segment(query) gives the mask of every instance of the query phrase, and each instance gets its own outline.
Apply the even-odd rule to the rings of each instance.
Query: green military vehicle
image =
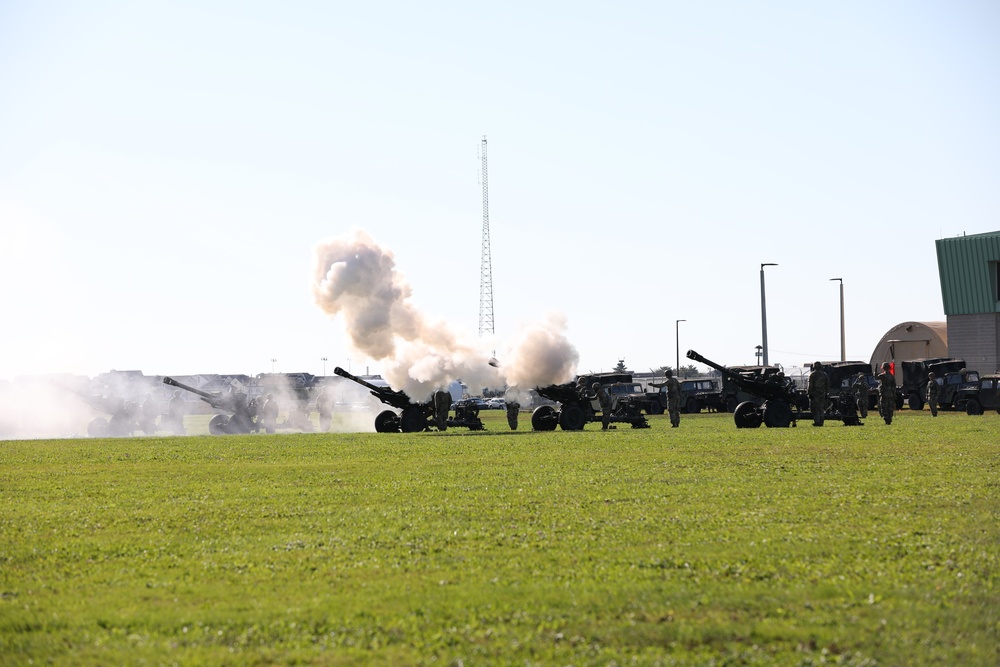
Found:
[[[690,414],[696,414],[704,410],[720,412],[727,410],[723,399],[722,390],[717,381],[707,378],[686,379],[680,382],[680,405],[681,411]]]
[[[897,407],[901,409],[904,400],[911,410],[922,410],[926,399],[928,378],[928,373],[933,372],[941,388],[938,397],[939,407],[943,409],[964,409],[964,395],[959,391],[964,387],[978,385],[979,377],[977,372],[968,372],[965,368],[965,360],[957,358],[929,358],[900,362],[897,366],[901,371],[901,384],[897,392]]]
[[[829,398],[832,405],[836,403],[842,393],[847,392],[853,393],[853,384],[859,372],[864,375],[867,386],[868,409],[873,410],[877,408],[878,394],[878,381],[873,372],[872,367],[868,362],[854,361],[833,361],[831,362],[823,362],[823,367],[829,379]]]
[[[969,383],[958,390],[960,397],[959,402],[964,403],[967,415],[983,415],[985,410],[993,409],[1000,413],[1000,373],[981,376],[977,383]]]

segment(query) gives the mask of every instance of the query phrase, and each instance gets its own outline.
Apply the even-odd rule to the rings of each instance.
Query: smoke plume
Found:
[[[393,388],[403,390],[415,400],[425,400],[437,389],[445,387],[455,380],[461,380],[474,391],[487,387],[517,386],[523,389],[571,380],[580,356],[564,335],[565,323],[560,317],[551,316],[542,322],[522,327],[515,339],[504,346],[491,338],[473,337],[455,329],[445,322],[431,319],[418,311],[411,301],[412,290],[402,274],[396,270],[393,252],[381,247],[363,230],[355,229],[345,235],[320,242],[315,248],[312,288],[315,302],[325,313],[342,321],[353,346],[360,353],[383,364],[383,374]],[[500,363],[492,366],[493,349],[499,349]]]

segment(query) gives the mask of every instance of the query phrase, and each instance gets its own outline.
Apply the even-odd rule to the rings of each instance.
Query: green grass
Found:
[[[864,427],[736,430],[729,415],[684,416],[680,430],[657,416],[648,430],[510,433],[500,411],[485,414],[488,432],[475,434],[463,429],[414,435],[330,434],[0,442],[0,664],[350,665],[354,664],[683,665],[996,665],[1000,660],[1000,496],[999,415],[900,413],[891,427],[871,418]]]

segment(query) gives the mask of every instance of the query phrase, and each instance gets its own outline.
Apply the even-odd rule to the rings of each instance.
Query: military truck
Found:
[[[980,377],[977,383],[969,382],[957,391],[960,397],[956,403],[964,403],[966,414],[971,415],[982,415],[986,409],[996,410],[1000,415],[1000,374],[988,374]]]
[[[703,409],[711,411],[721,412],[726,410],[722,390],[715,380],[703,378],[689,379],[680,381],[680,408],[682,412],[689,414],[697,414]],[[659,391],[665,392],[665,387]]]
[[[829,379],[829,399],[834,403],[839,397],[841,393],[848,392],[853,393],[853,385],[858,373],[862,373],[868,386],[868,410],[876,409],[878,398],[878,381],[873,372],[872,366],[868,362],[854,361],[834,361],[830,362],[823,362],[823,367]]]
[[[614,397],[628,397],[631,404],[638,405],[639,409],[650,415],[663,415],[667,405],[666,393],[661,391],[644,391],[641,384],[634,381],[632,373],[626,372],[608,372],[606,373],[591,373],[578,376],[577,383],[581,380],[588,391],[594,382],[601,384]]]
[[[933,372],[942,388],[939,398],[939,406],[946,409],[954,407],[965,407],[954,405],[958,386],[967,381],[968,373],[962,373],[965,369],[965,360],[958,358],[928,358],[898,362],[895,367],[899,370],[897,397],[897,408],[902,408],[904,401],[911,410],[922,410],[925,402],[928,378],[928,373]]]

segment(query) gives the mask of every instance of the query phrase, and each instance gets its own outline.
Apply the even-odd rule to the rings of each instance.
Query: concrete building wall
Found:
[[[1000,313],[978,313],[980,314],[947,315],[948,339],[948,356],[965,359],[967,369],[978,371],[982,374],[1000,372]]]

